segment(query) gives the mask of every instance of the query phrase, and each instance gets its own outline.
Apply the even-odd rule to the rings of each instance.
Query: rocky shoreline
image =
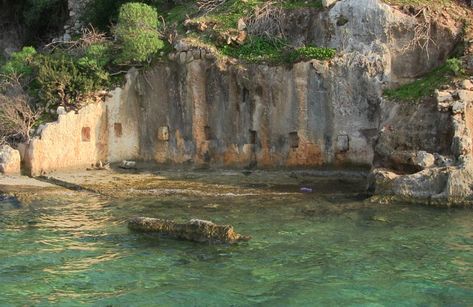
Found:
[[[390,175],[389,171],[375,170],[370,174],[366,171],[358,170],[349,171],[325,170],[246,171],[232,170],[162,170],[141,168],[136,170],[121,170],[117,169],[62,173],[57,173],[35,178],[23,176],[0,176],[0,195],[3,195],[3,201],[13,197],[21,203],[31,203],[43,199],[66,198],[79,198],[85,195],[106,199],[127,200],[145,198],[176,197],[185,202],[204,197],[244,197],[263,194],[281,198],[287,195],[299,195],[304,198],[304,194],[331,195],[345,194],[357,200],[363,200],[369,203],[387,204],[406,203],[428,205],[447,208],[452,207],[469,207],[473,202],[467,198],[455,199],[436,198],[428,194],[422,194],[422,188],[428,191],[435,177],[425,179],[432,170],[423,171],[416,175]],[[381,174],[389,179],[375,178],[376,194],[366,189],[374,184],[372,178]],[[402,180],[405,180],[404,190],[390,190],[395,183],[401,185]],[[408,187],[415,191],[408,194]],[[419,188],[419,183],[426,184]],[[414,188],[418,188],[417,195]]]
[[[435,98],[430,102],[431,112],[422,104],[410,108],[416,111],[406,114],[401,112],[381,123],[380,135],[375,149],[377,153],[369,181],[369,190],[376,196],[386,196],[403,201],[416,202],[439,206],[467,206],[473,204],[473,162],[472,158],[473,148],[473,80],[466,79],[452,86],[436,92]]]
[[[79,110],[66,112],[62,106],[57,109],[58,121],[41,125],[31,133],[32,139],[14,148],[7,146],[0,147],[0,174],[17,177],[21,172],[35,178],[3,177],[0,181],[0,190],[20,190],[25,186],[42,194],[41,189],[79,193],[93,193],[108,197],[128,197],[183,192],[174,185],[181,180],[179,168],[214,169],[212,175],[192,174],[216,185],[216,193],[221,193],[218,180],[235,185],[241,182],[258,186],[292,186],[296,192],[320,168],[343,170],[356,166],[365,169],[357,174],[356,193],[375,195],[373,199],[406,201],[441,206],[467,206],[473,203],[473,113],[472,42],[463,37],[464,24],[448,14],[427,23],[407,6],[396,7],[377,0],[347,0],[343,1],[324,1],[324,9],[289,10],[285,14],[282,28],[294,46],[311,45],[337,49],[336,56],[328,60],[305,60],[287,66],[241,62],[236,59],[220,59],[214,52],[183,37],[176,42],[168,56],[148,69],[128,71],[125,85],[110,92],[104,102],[88,104]],[[444,65],[462,39],[465,39],[464,73],[458,74],[455,82],[438,89],[433,97],[425,96],[418,101],[400,101],[386,98],[383,92],[415,80]],[[427,45],[411,44],[420,26],[432,28]],[[144,161],[175,168],[165,171],[135,167],[135,161]],[[330,183],[346,176],[327,171],[326,181]],[[109,169],[107,165],[123,161],[125,169]],[[192,194],[201,195],[210,193],[199,186]],[[74,17],[82,6],[69,6]],[[468,17],[470,10],[461,6],[460,11]],[[238,175],[226,176],[226,169],[239,169],[231,172]],[[228,188],[228,193],[234,193],[234,188]]]
[[[367,173],[363,171],[317,171],[311,170],[289,171],[250,171],[228,170],[160,170],[149,168],[141,168],[137,170],[125,170],[115,169],[51,174],[47,176],[34,178],[23,176],[0,176],[0,193],[17,197],[22,201],[29,202],[38,199],[60,196],[71,196],[85,194],[89,194],[107,198],[120,199],[130,199],[142,197],[176,196],[185,199],[213,196],[220,197],[234,197],[256,195],[263,193],[276,196],[307,193],[302,188],[310,189],[315,193],[330,193],[343,191],[344,193],[356,195],[362,193],[366,186]]]

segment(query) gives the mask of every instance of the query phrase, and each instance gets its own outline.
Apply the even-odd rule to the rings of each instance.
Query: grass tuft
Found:
[[[385,90],[384,95],[389,98],[399,101],[408,101],[417,102],[426,97],[432,96],[435,90],[451,81],[455,77],[461,76],[463,73],[459,59],[453,58],[448,60],[445,64],[434,69],[421,78],[411,83],[401,86],[396,89]]]

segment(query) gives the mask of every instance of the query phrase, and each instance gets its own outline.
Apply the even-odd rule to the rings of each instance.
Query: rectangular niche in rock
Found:
[[[250,94],[249,90],[247,88],[243,88],[242,93],[242,103],[246,103],[249,102]]]
[[[338,135],[337,138],[336,144],[336,148],[337,152],[345,152],[349,150],[349,136],[347,135]]]
[[[169,127],[167,126],[163,126],[159,128],[158,127],[158,132],[157,134],[158,140],[163,141],[169,141]]]
[[[297,148],[299,147],[299,143],[300,139],[298,135],[298,132],[290,132],[289,135],[289,144],[291,148]]]
[[[90,127],[83,127],[81,131],[81,138],[82,142],[90,142],[91,136],[91,131]]]
[[[255,145],[257,140],[257,132],[254,130],[249,130],[249,144]]]
[[[205,126],[204,128],[205,140],[211,140],[213,139],[211,130],[210,126]]]
[[[123,133],[122,128],[122,124],[120,123],[114,123],[114,129],[115,137],[121,137]]]

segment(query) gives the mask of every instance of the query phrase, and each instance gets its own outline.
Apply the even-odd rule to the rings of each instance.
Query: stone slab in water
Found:
[[[209,221],[193,219],[185,223],[176,223],[175,221],[155,218],[141,217],[136,217],[128,220],[128,226],[131,230],[143,232],[155,232],[179,239],[183,239],[196,242],[221,243],[227,243],[232,244],[241,241],[246,241],[250,239],[250,237],[241,235],[235,232],[231,225],[219,225]]]

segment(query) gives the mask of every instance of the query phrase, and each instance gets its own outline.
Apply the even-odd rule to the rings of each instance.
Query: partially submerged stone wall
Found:
[[[224,70],[220,69],[213,60],[203,59],[200,50],[187,50],[176,54],[174,62],[159,65],[139,77],[137,81],[143,112],[140,122],[142,158],[163,163],[179,163],[188,162],[199,165],[206,165],[244,167],[248,166],[269,167],[307,167],[348,164],[369,165],[373,159],[372,140],[377,128],[376,116],[377,88],[362,71],[348,68],[343,60],[335,60],[331,64],[317,61],[300,63],[290,67],[272,67],[257,65],[248,65],[240,68],[231,66]],[[338,92],[344,92],[351,81],[357,84],[350,96],[338,96]],[[163,129],[167,131],[167,137],[161,137],[160,133]]]
[[[104,103],[92,104],[88,105],[77,112],[73,111],[66,114],[60,114],[57,122],[47,124],[38,128],[37,136],[32,139],[24,151],[23,158],[27,171],[34,176],[55,171],[74,170],[94,167],[97,163],[114,162],[127,158],[132,159],[139,159],[138,134],[136,117],[137,111],[137,103],[133,104],[133,99],[128,96],[129,90],[126,85],[123,89],[117,89],[111,92],[111,96]],[[127,76],[128,80],[127,85],[131,84],[130,78],[136,78],[137,70],[132,70]]]
[[[461,26],[448,28],[439,24],[432,38],[441,47],[432,49],[429,57],[421,57],[425,51],[418,49],[409,50],[401,48],[411,40],[416,23],[415,17],[403,14],[376,0],[348,0],[336,2],[330,10],[311,11],[313,15],[291,15],[285,31],[292,34],[291,39],[297,42],[338,48],[338,56],[329,62],[311,61],[288,66],[249,65],[221,63],[209,51],[184,43],[178,45],[175,52],[169,55],[169,60],[141,73],[131,71],[125,88],[115,90],[112,97],[102,104],[88,106],[77,113],[61,115],[59,121],[48,125],[30,144],[24,159],[32,174],[87,167],[98,162],[116,162],[126,159],[138,159],[160,163],[223,167],[324,167],[371,166],[376,154],[383,154],[378,137],[387,110],[391,110],[394,117],[401,111],[384,105],[381,99],[382,89],[421,74],[442,61],[453,47]],[[426,151],[436,146],[448,153],[449,129],[445,133],[433,130],[431,134],[437,141],[424,142],[425,137],[420,135],[414,143],[427,144]],[[426,120],[449,123],[449,118],[430,108]],[[418,64],[398,59],[423,59]],[[417,129],[426,131],[420,122]],[[339,24],[341,16],[347,23]]]
[[[26,151],[24,159],[26,168],[30,171],[31,175],[38,175],[57,170],[85,168],[90,166],[100,160],[105,161],[107,158],[107,142],[106,109],[104,104],[92,104],[80,110],[77,115],[73,111],[66,114],[60,115],[58,121],[41,127],[38,132],[39,136],[32,139]]]

